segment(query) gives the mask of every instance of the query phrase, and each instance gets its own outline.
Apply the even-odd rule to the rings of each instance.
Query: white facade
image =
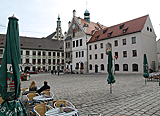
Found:
[[[119,70],[115,71],[117,73],[123,73],[127,74],[136,73],[143,73],[143,54],[146,54],[149,66],[149,68],[155,69],[156,72],[157,68],[157,57],[156,36],[153,29],[149,16],[148,17],[142,30],[139,32],[134,33],[120,36],[102,40],[90,43],[88,43],[88,68],[89,73],[95,73],[97,69],[99,71],[97,72],[106,73],[107,73],[108,55],[106,55],[106,45],[109,41],[112,45],[112,55],[113,59],[115,55],[115,52],[118,52],[118,57],[116,61],[115,59],[115,64],[118,65],[119,65]],[[136,39],[136,43],[132,44],[132,38],[135,37]],[[133,50],[136,50],[137,54],[137,55],[133,57]],[[127,64],[128,66],[128,70],[125,70],[124,65]],[[126,39],[126,45],[123,45],[123,39]],[[115,46],[115,41],[117,40],[118,42],[118,46]],[[124,52],[126,53],[127,51],[127,57],[124,57]],[[100,44],[103,43],[103,48],[100,47]],[[94,48],[95,44],[97,44],[97,49]],[[97,54],[97,59],[95,59],[95,54]],[[101,54],[103,54],[103,59],[101,59]],[[92,59],[90,59],[90,55],[92,55]],[[137,67],[135,70],[135,66],[138,66],[138,70]],[[92,49],[90,51],[90,45]],[[96,67],[97,64],[99,68]],[[113,61],[114,64],[114,59]],[[103,67],[104,64],[104,69]],[[149,31],[148,29],[149,27]],[[92,68],[91,66],[92,64]],[[101,69],[102,67],[102,71]]]

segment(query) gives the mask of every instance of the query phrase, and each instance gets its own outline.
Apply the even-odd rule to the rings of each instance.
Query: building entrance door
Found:
[[[25,67],[25,72],[30,71],[30,67],[26,66],[28,67]]]
[[[98,73],[98,65],[95,65],[95,73]]]

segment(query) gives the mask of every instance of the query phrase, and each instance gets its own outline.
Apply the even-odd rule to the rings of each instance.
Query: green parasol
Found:
[[[112,59],[113,61],[112,57],[112,53],[113,52],[109,51],[108,60],[108,71],[109,75],[107,80],[108,82],[109,85],[110,83],[110,93],[112,93],[112,83],[115,83],[115,80],[113,75],[112,74]]]
[[[5,48],[3,56],[1,69],[0,78],[0,93],[2,97],[3,101],[4,100],[0,106],[0,116],[12,116],[10,115],[17,116],[26,116],[27,114],[27,113],[22,102],[19,100],[18,99],[20,95],[21,91],[20,83],[21,65],[20,46],[19,33],[18,24],[18,20],[14,15],[11,17],[9,17],[9,21],[8,26],[6,37]]]
[[[146,78],[150,77],[149,76],[148,69],[148,65],[147,58],[146,54],[144,54],[144,58],[143,65],[144,71],[143,75],[145,79],[145,85],[146,83]]]

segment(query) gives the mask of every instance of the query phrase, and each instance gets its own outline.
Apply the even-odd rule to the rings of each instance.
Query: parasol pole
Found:
[[[145,86],[146,84],[146,77],[145,79]]]
[[[110,94],[112,94],[112,82],[110,85]]]

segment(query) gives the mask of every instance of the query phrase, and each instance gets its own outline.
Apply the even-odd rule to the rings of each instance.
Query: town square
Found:
[[[160,89],[158,81],[147,81],[146,85],[145,86],[145,81],[142,75],[115,75],[116,82],[113,86],[112,94],[110,94],[110,87],[107,81],[108,74],[85,74],[87,75],[67,74],[53,75],[50,73],[40,73],[42,74],[31,75],[31,77],[29,81],[23,81],[22,83],[22,87],[28,87],[33,80],[36,81],[36,85],[39,87],[43,85],[43,80],[48,81],[49,85],[51,86],[51,90],[54,94],[55,99],[63,99],[67,100],[71,102],[75,105],[78,110],[80,116],[87,116],[87,114],[92,113],[98,113],[103,115],[104,116],[132,116],[130,115],[137,116],[159,116],[160,112],[160,103],[159,101]]]
[[[94,0],[44,0],[31,0],[23,1],[19,0],[11,1],[7,1],[1,1],[0,8],[1,13],[0,22],[0,116],[160,116],[160,21],[160,17],[158,14],[158,1],[153,2],[142,0],[127,1],[129,0],[105,0],[98,1]]]

